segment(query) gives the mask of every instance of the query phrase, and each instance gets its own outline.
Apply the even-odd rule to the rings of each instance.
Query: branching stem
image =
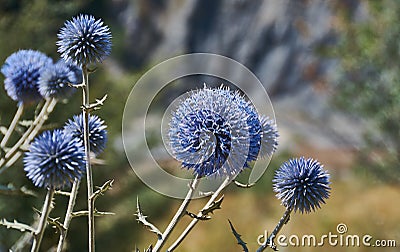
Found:
[[[39,224],[36,230],[34,235],[33,244],[31,250],[31,252],[38,252],[40,247],[44,232],[47,225],[47,219],[52,208],[52,203],[54,192],[54,188],[50,188],[47,193],[42,210],[41,215],[39,222]]]
[[[205,205],[199,212],[197,216],[200,218],[194,218],[185,229],[174,243],[169,247],[167,251],[169,252],[175,250],[186,237],[198,222],[199,220],[203,215],[203,211],[208,209],[215,201],[225,187],[230,183],[231,180],[228,176],[222,183],[219,187],[212,195],[209,200]]]
[[[22,103],[18,105],[18,108],[15,114],[13,119],[8,128],[0,144],[0,148],[3,150],[6,145],[9,139],[14,131],[17,124],[23,112],[24,106]]]
[[[89,252],[95,252],[95,240],[94,205],[94,200],[92,196],[93,194],[93,185],[92,172],[90,158],[90,152],[89,129],[89,113],[88,108],[90,104],[89,93],[89,86],[88,75],[89,73],[86,65],[82,65],[83,83],[83,89],[82,87],[83,93],[83,102],[83,106],[82,110],[83,114],[84,141],[85,152],[86,158],[86,164],[87,186],[88,208],[88,216],[89,238],[88,236],[89,244]]]
[[[198,175],[196,175],[196,176],[192,182],[189,186],[189,190],[184,200],[176,213],[169,224],[164,232],[161,237],[157,242],[154,247],[152,251],[152,252],[156,252],[160,250],[177,224],[181,218],[181,217],[185,215],[187,206],[190,202],[194,192],[198,185],[199,181]]]

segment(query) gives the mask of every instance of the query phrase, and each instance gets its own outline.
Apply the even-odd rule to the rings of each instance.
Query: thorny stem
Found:
[[[54,192],[54,188],[50,188],[47,193],[42,210],[41,215],[37,229],[34,235],[34,238],[31,250],[31,252],[38,252],[40,247],[40,246],[43,236],[47,223],[47,219],[52,208],[52,203]]]
[[[90,153],[89,130],[89,113],[88,108],[90,104],[89,99],[89,93],[88,70],[86,65],[82,66],[83,81],[82,85],[83,85],[83,106],[82,110],[83,114],[84,141],[86,160],[87,189],[88,203],[88,217],[89,235],[88,239],[89,245],[89,252],[95,252],[95,234],[94,211],[94,200],[92,196],[93,194],[93,187],[92,172],[90,158]]]
[[[162,235],[158,240],[153,249],[152,252],[156,252],[160,250],[177,224],[181,218],[185,213],[187,207],[190,202],[194,192],[197,187],[199,182],[199,178],[197,174],[196,176],[189,186],[189,190],[184,200],[180,206],[178,210]]]
[[[43,106],[39,114],[33,122],[18,141],[11,149],[7,151],[5,157],[0,160],[0,174],[10,167],[18,159],[21,154],[19,150],[21,146],[24,146],[29,144],[37,134],[43,125],[46,120],[48,119],[48,115],[52,112],[57,102],[57,99],[48,99]]]
[[[8,128],[0,144],[0,148],[3,150],[6,145],[9,139],[17,124],[22,114],[23,110],[24,107],[22,103],[18,105],[18,108],[15,114],[13,119]]]
[[[77,195],[80,184],[80,180],[76,179],[75,179],[72,186],[71,192],[69,196],[69,201],[67,209],[64,220],[63,226],[64,230],[60,232],[59,240],[57,248],[57,252],[61,252],[63,248],[64,244],[72,217],[73,210],[75,205]]]
[[[175,250],[186,237],[189,233],[194,227],[202,216],[202,211],[203,211],[209,208],[220,194],[225,187],[230,183],[231,179],[230,177],[227,177],[222,183],[219,187],[212,195],[209,200],[205,205],[199,212],[197,215],[200,218],[194,218],[173,244],[168,248],[167,252],[169,252]]]
[[[279,221],[277,225],[269,236],[265,241],[257,250],[257,252],[261,252],[265,250],[268,247],[270,247],[275,250],[276,249],[274,241],[275,238],[284,225],[289,221],[290,215],[293,209],[294,208],[287,208],[285,212]]]

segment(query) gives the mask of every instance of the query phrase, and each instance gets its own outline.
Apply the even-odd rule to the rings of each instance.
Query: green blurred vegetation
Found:
[[[359,160],[359,167],[367,168],[385,181],[400,183],[400,170],[398,166],[400,159],[400,76],[400,30],[399,21],[400,2],[395,0],[373,1],[363,1],[367,8],[369,17],[355,21],[354,16],[348,10],[343,8],[339,9],[339,44],[334,50],[334,57],[339,59],[341,67],[334,95],[335,103],[344,110],[353,112],[372,125],[373,130],[365,132],[366,146],[361,152]]]

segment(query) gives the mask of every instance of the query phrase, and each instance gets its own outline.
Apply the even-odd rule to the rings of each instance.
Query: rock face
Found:
[[[223,55],[238,61],[250,69],[261,81],[271,97],[275,109],[278,125],[282,132],[281,147],[301,152],[301,147],[296,148],[293,139],[300,139],[303,145],[329,149],[346,148],[353,148],[362,142],[359,122],[346,116],[332,108],[328,102],[330,95],[330,87],[329,82],[337,66],[337,61],[324,58],[317,53],[319,48],[335,43],[336,37],[332,24],[334,20],[334,1],[316,0],[311,1],[271,0],[190,0],[186,1],[180,0],[167,1],[157,0],[123,1],[118,16],[125,30],[125,50],[129,59],[128,66],[139,67],[160,62],[165,59],[185,53],[206,52]],[[350,0],[339,3],[359,14],[359,2]]]
[[[149,1],[135,1],[125,7],[120,16],[126,31],[126,51],[130,56],[132,66],[140,66],[184,53],[199,52],[206,52],[220,54],[237,60],[252,70],[265,86],[272,96],[293,92],[302,86],[315,82],[325,75],[331,65],[329,61],[323,60],[313,52],[314,49],[332,42],[334,38],[331,26],[332,16],[332,11],[328,1],[321,0],[313,1],[292,1],[288,0],[276,1],[255,0],[251,1],[241,0],[210,0],[168,1],[153,0]]]

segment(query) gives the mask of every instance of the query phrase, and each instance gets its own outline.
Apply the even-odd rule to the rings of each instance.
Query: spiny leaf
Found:
[[[232,232],[236,239],[238,243],[243,249],[244,252],[248,252],[247,243],[245,242],[241,239],[241,235],[236,231],[233,225],[229,219],[228,220],[229,224]]]
[[[51,225],[62,234],[63,233],[67,230],[66,229],[63,225],[59,220],[60,220],[60,217],[52,218],[48,217],[48,218],[47,222]]]
[[[115,215],[115,213],[111,212],[106,212],[98,211],[96,208],[94,211],[94,216],[97,217],[104,216]],[[83,210],[81,211],[73,212],[71,215],[73,218],[76,217],[88,216],[88,212],[87,210]]]
[[[221,209],[221,205],[224,198],[224,195],[222,195],[219,199],[215,201],[207,208],[202,210],[201,213],[204,215],[208,215],[209,213],[213,213],[214,210]]]
[[[104,195],[105,192],[112,188],[112,187],[114,180],[114,179],[110,180],[109,180],[105,182],[102,186],[96,188],[99,188],[92,194],[91,199],[93,199],[94,202],[100,195]]]
[[[104,101],[106,100],[108,95],[106,94],[100,99],[95,99],[96,102],[94,103],[89,104],[88,106],[83,106],[82,104],[81,108],[82,110],[82,108],[88,111],[98,110],[99,109],[104,105]]]
[[[144,215],[141,209],[140,203],[138,197],[137,200],[137,210],[135,215],[137,216],[137,221],[141,223],[146,227],[152,232],[156,234],[159,240],[160,239],[162,238],[162,234],[158,228],[154,225],[148,221],[147,220],[147,216]]]
[[[6,226],[8,229],[11,228],[18,230],[20,230],[22,232],[28,231],[32,233],[36,232],[35,231],[35,229],[28,225],[23,223],[21,223],[15,220],[12,222],[10,222],[5,219],[1,219],[0,221],[0,225]]]
[[[186,211],[186,214],[190,216],[192,218],[200,220],[207,220],[211,219],[211,216],[205,215],[199,216],[195,214],[188,211]]]

